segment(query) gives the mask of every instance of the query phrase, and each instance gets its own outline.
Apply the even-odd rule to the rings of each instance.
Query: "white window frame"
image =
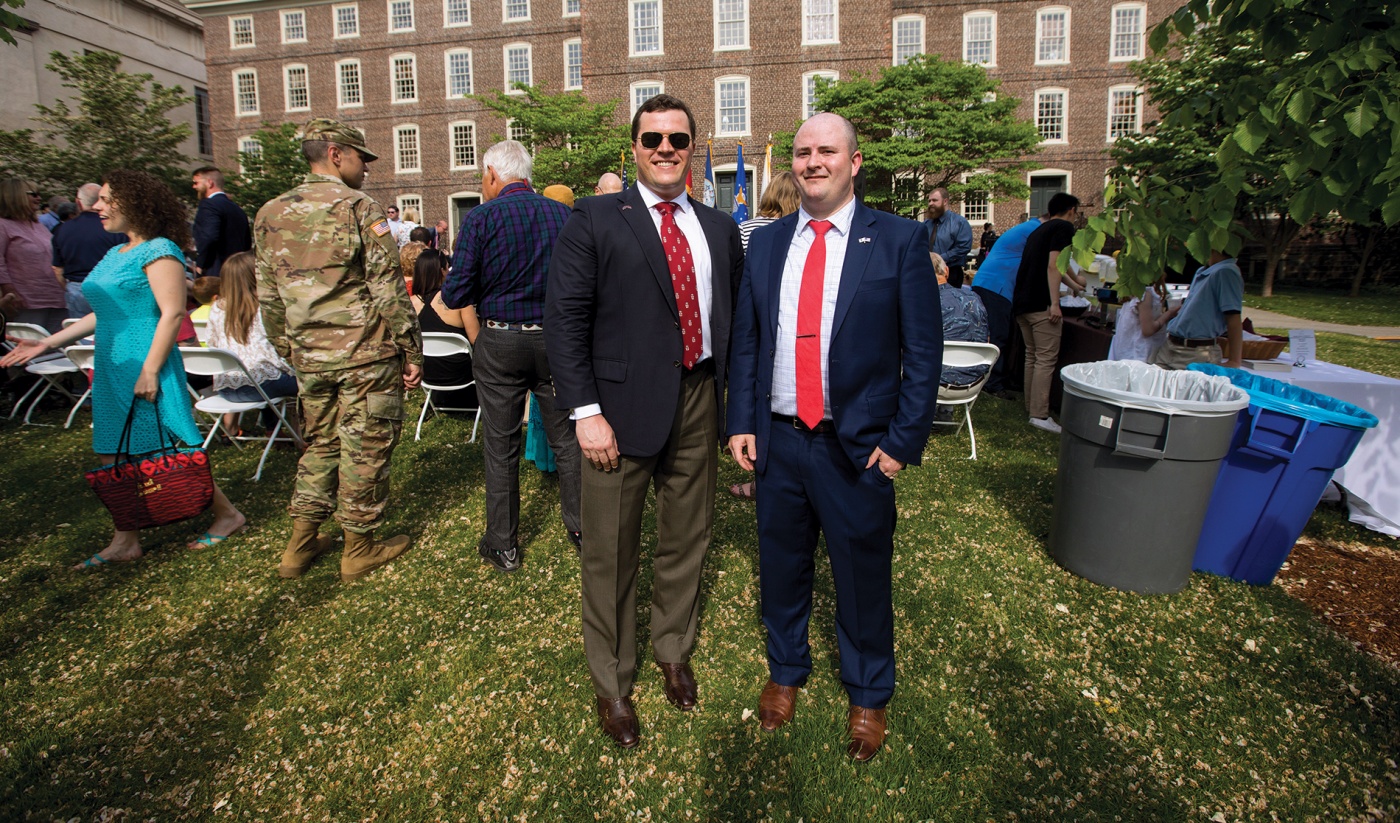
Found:
[[[1066,6],[1048,6],[1036,10],[1036,27],[1034,65],[1040,66],[1049,65],[1068,65],[1071,60],[1071,9]],[[1042,46],[1045,38],[1044,29],[1045,17],[1056,14],[1064,14],[1064,53],[1062,59],[1042,59]]]
[[[255,22],[252,14],[229,17],[230,48],[235,49],[256,48]],[[248,27],[247,31],[249,43],[238,43],[238,24],[242,22],[246,22]]]
[[[364,74],[361,62],[358,58],[348,58],[335,63],[337,95],[337,108],[356,108],[363,107],[365,95],[364,82]],[[346,102],[344,78],[343,71],[344,67],[352,65],[355,67],[356,78],[358,90],[358,100],[354,102]]]
[[[562,12],[561,16],[564,18],[572,18],[581,16],[581,0],[562,0]],[[570,8],[571,3],[577,4],[578,9],[571,11]]]
[[[831,38],[816,39],[811,35],[810,19],[813,15],[810,9],[811,0],[802,0],[801,5],[802,33],[802,46],[840,44],[840,0],[829,0],[832,5],[832,34]]]
[[[973,63],[969,52],[971,23],[976,18],[988,18],[991,24],[990,55],[989,62],[975,64],[995,68],[997,64],[997,48],[998,16],[996,12],[984,9],[979,9],[963,14],[963,23],[962,58],[965,63]]]
[[[1131,131],[1124,134],[1133,134],[1140,133],[1142,129],[1143,101],[1143,91],[1141,87],[1133,84],[1123,84],[1109,87],[1107,98],[1107,117],[1106,142],[1112,145],[1121,135],[1113,136],[1114,114],[1114,97],[1116,93],[1133,92],[1135,101],[1134,122]]]
[[[421,195],[412,193],[396,195],[395,204],[397,206],[401,219],[407,219],[405,216],[410,209],[414,211],[419,221],[424,220],[423,199]],[[421,143],[420,145],[420,166],[421,164]],[[421,221],[418,225],[422,225]]]
[[[333,5],[331,10],[332,20],[333,39],[351,39],[360,37],[360,20],[358,12],[358,3],[353,2]],[[340,26],[340,14],[343,9],[353,11],[354,29],[353,33],[342,34]]]
[[[389,58],[390,66],[391,102],[395,104],[416,103],[419,99],[418,92],[419,88],[416,55],[412,53],[396,53]],[[397,62],[405,59],[409,62],[413,92],[412,97],[400,97],[399,80],[397,72]]]
[[[523,137],[528,137],[532,136],[527,128],[521,127],[521,133],[517,135],[514,133],[516,129],[516,120],[513,118],[507,118],[505,122],[505,133],[506,139],[515,140],[523,144],[527,141],[520,139]]]
[[[640,57],[661,56],[665,54],[664,39],[664,11],[663,0],[629,0],[627,10],[629,49],[629,57]],[[655,50],[643,52],[638,51],[637,42],[636,10],[638,6],[644,4],[654,4],[656,8],[656,22],[657,46]]]
[[[259,140],[253,135],[245,135],[238,138],[237,143],[237,152],[244,154],[257,154],[260,158],[263,148]],[[246,168],[240,158],[239,167],[240,174],[246,173]],[[256,147],[256,152],[252,151],[252,147]]]
[[[386,24],[388,33],[393,34],[412,33],[416,31],[416,11],[414,0],[387,0],[386,5],[387,17]],[[409,14],[409,25],[405,28],[394,28],[394,6],[398,3],[407,3]]]
[[[1057,94],[1061,96],[1061,138],[1041,138],[1042,144],[1061,145],[1068,143],[1068,115],[1069,109],[1068,98],[1069,90],[1062,87],[1045,87],[1034,90],[1033,100],[1033,119],[1039,134],[1041,123],[1040,119],[1041,101],[1042,96],[1046,95]]]
[[[926,48],[927,22],[923,14],[907,14],[894,17],[891,23],[892,47],[892,65],[896,66],[903,65],[914,55],[927,53]],[[900,59],[899,50],[899,27],[901,23],[911,23],[918,22],[919,33],[917,50],[903,60]]]
[[[716,129],[716,137],[745,137],[750,135],[753,126],[752,95],[752,81],[749,75],[727,75],[715,79],[714,86],[715,113],[714,122]],[[743,80],[744,86],[744,101],[745,123],[742,131],[727,131],[723,130],[721,86],[726,83],[731,83]]]
[[[642,103],[654,96],[665,93],[665,83],[661,80],[643,80],[631,83],[629,87],[630,115],[634,115]],[[639,101],[636,96],[640,90],[653,88],[657,89],[654,93],[649,95],[644,99]]]
[[[524,16],[512,17],[508,16],[508,10],[511,4],[512,0],[502,0],[501,4],[502,22],[507,23],[529,22],[532,18],[532,7],[529,0],[523,0],[525,7],[525,12]]]
[[[445,28],[450,28],[467,27],[472,25],[472,17],[471,0],[466,0],[466,15],[467,19],[463,22],[450,22],[450,5],[457,0],[443,0],[443,24]]]
[[[807,72],[802,75],[802,120],[808,119],[817,113],[812,107],[813,103],[814,81],[816,77],[824,77],[830,80],[839,80],[838,71],[822,69]]]
[[[284,111],[289,112],[301,112],[311,110],[310,97],[309,69],[307,65],[298,63],[283,65],[284,93]],[[292,106],[292,91],[291,76],[294,70],[301,70],[303,77],[306,100],[306,106]]]
[[[231,72],[236,116],[241,117],[256,116],[260,115],[261,101],[257,68],[242,68]],[[243,110],[240,88],[240,80],[241,76],[251,76],[253,84],[252,88],[254,101],[254,107],[250,110]]]
[[[523,48],[525,51],[527,70],[529,76],[525,85],[533,86],[533,46],[527,42],[514,42],[506,44],[502,48],[503,60],[502,64],[506,94],[524,94],[524,92],[514,88],[514,82],[510,76],[510,50]]]
[[[564,62],[563,87],[565,91],[578,90],[583,90],[583,61],[582,38],[571,38],[563,41],[563,58]],[[578,80],[576,84],[570,84],[570,46],[578,47]]]
[[[736,45],[722,45],[720,41],[720,4],[723,0],[713,0],[712,4],[713,14],[713,52],[750,50],[750,0],[739,0],[743,7],[742,22],[743,34],[741,43]],[[731,23],[736,21],[726,21]]]
[[[453,171],[476,170],[480,161],[480,154],[477,149],[476,122],[469,120],[460,120],[448,123],[449,170]],[[457,163],[457,150],[456,129],[460,126],[471,126],[471,135],[472,163],[463,165]]]
[[[1143,59],[1145,55],[1147,9],[1145,4],[1139,2],[1117,3],[1111,7],[1110,27],[1109,62],[1129,62]],[[1134,54],[1127,56],[1120,56],[1116,54],[1117,40],[1123,35],[1119,28],[1118,14],[1120,10],[1133,10],[1137,12],[1139,21],[1139,29],[1137,33],[1137,42]]]
[[[462,94],[469,95],[474,93],[476,79],[473,52],[471,48],[453,48],[444,52],[444,67],[445,93],[446,99],[455,100],[462,99],[462,97],[455,95],[452,89],[453,76],[452,71],[452,57],[456,55],[465,55],[467,60],[467,90]]]
[[[393,145],[395,174],[422,173],[423,153],[421,131],[416,123],[405,123],[397,125],[393,128]],[[407,167],[403,165],[403,148],[401,142],[401,135],[411,131],[415,136],[415,147],[418,157],[416,166]]]
[[[304,9],[287,9],[280,11],[281,37],[281,43],[285,44],[292,43],[303,43],[307,42],[307,16]],[[300,38],[289,38],[288,33],[288,19],[296,15],[300,15],[301,19],[301,29],[302,33]]]
[[[975,220],[968,215],[967,193],[963,196],[958,213],[973,226],[975,238],[980,236],[978,227],[976,223],[994,222],[993,217],[993,202],[989,191],[981,191],[985,196],[985,216]],[[980,169],[972,174],[963,174],[960,179],[965,184],[973,174],[985,174],[988,170]]]

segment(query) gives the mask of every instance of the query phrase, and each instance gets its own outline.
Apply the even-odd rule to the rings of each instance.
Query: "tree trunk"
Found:
[[[1268,218],[1259,218],[1255,220],[1256,235],[1265,246],[1266,262],[1263,284],[1261,290],[1261,297],[1272,297],[1275,278],[1278,268],[1289,247],[1300,231],[1302,227],[1288,215],[1282,214],[1270,226]]]
[[[1364,232],[1365,238],[1362,244],[1362,253],[1352,280],[1350,295],[1354,299],[1360,296],[1360,289],[1372,254],[1383,231],[1382,227],[1368,226],[1358,226],[1357,229]]]

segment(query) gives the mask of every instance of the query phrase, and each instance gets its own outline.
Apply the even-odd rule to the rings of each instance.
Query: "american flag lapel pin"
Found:
[[[623,205],[620,210],[630,210],[633,208],[629,205]]]
[[[864,244],[872,242],[870,237],[862,237],[858,239],[858,243]]]

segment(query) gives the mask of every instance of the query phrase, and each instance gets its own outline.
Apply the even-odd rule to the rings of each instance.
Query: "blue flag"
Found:
[[[620,152],[620,159],[621,163],[620,167],[621,171],[620,175],[623,189],[625,190],[628,186],[627,168],[626,159],[626,153],[625,150]]]
[[[712,166],[712,142],[707,140],[707,152],[704,179],[704,191],[702,201],[706,206],[714,207],[716,200],[716,190],[714,176]]]
[[[738,150],[732,214],[735,221],[741,223],[748,219],[748,208],[746,200],[746,173],[742,149],[742,143],[738,143]]]

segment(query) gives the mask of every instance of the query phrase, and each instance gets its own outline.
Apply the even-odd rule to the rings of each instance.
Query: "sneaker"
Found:
[[[1032,426],[1054,434],[1058,434],[1062,433],[1062,427],[1051,418],[1032,418],[1028,419]]]
[[[483,561],[488,563],[501,572],[515,572],[521,567],[520,558],[520,551],[518,546],[513,546],[505,551],[489,549],[483,540],[478,547],[479,554]]]

